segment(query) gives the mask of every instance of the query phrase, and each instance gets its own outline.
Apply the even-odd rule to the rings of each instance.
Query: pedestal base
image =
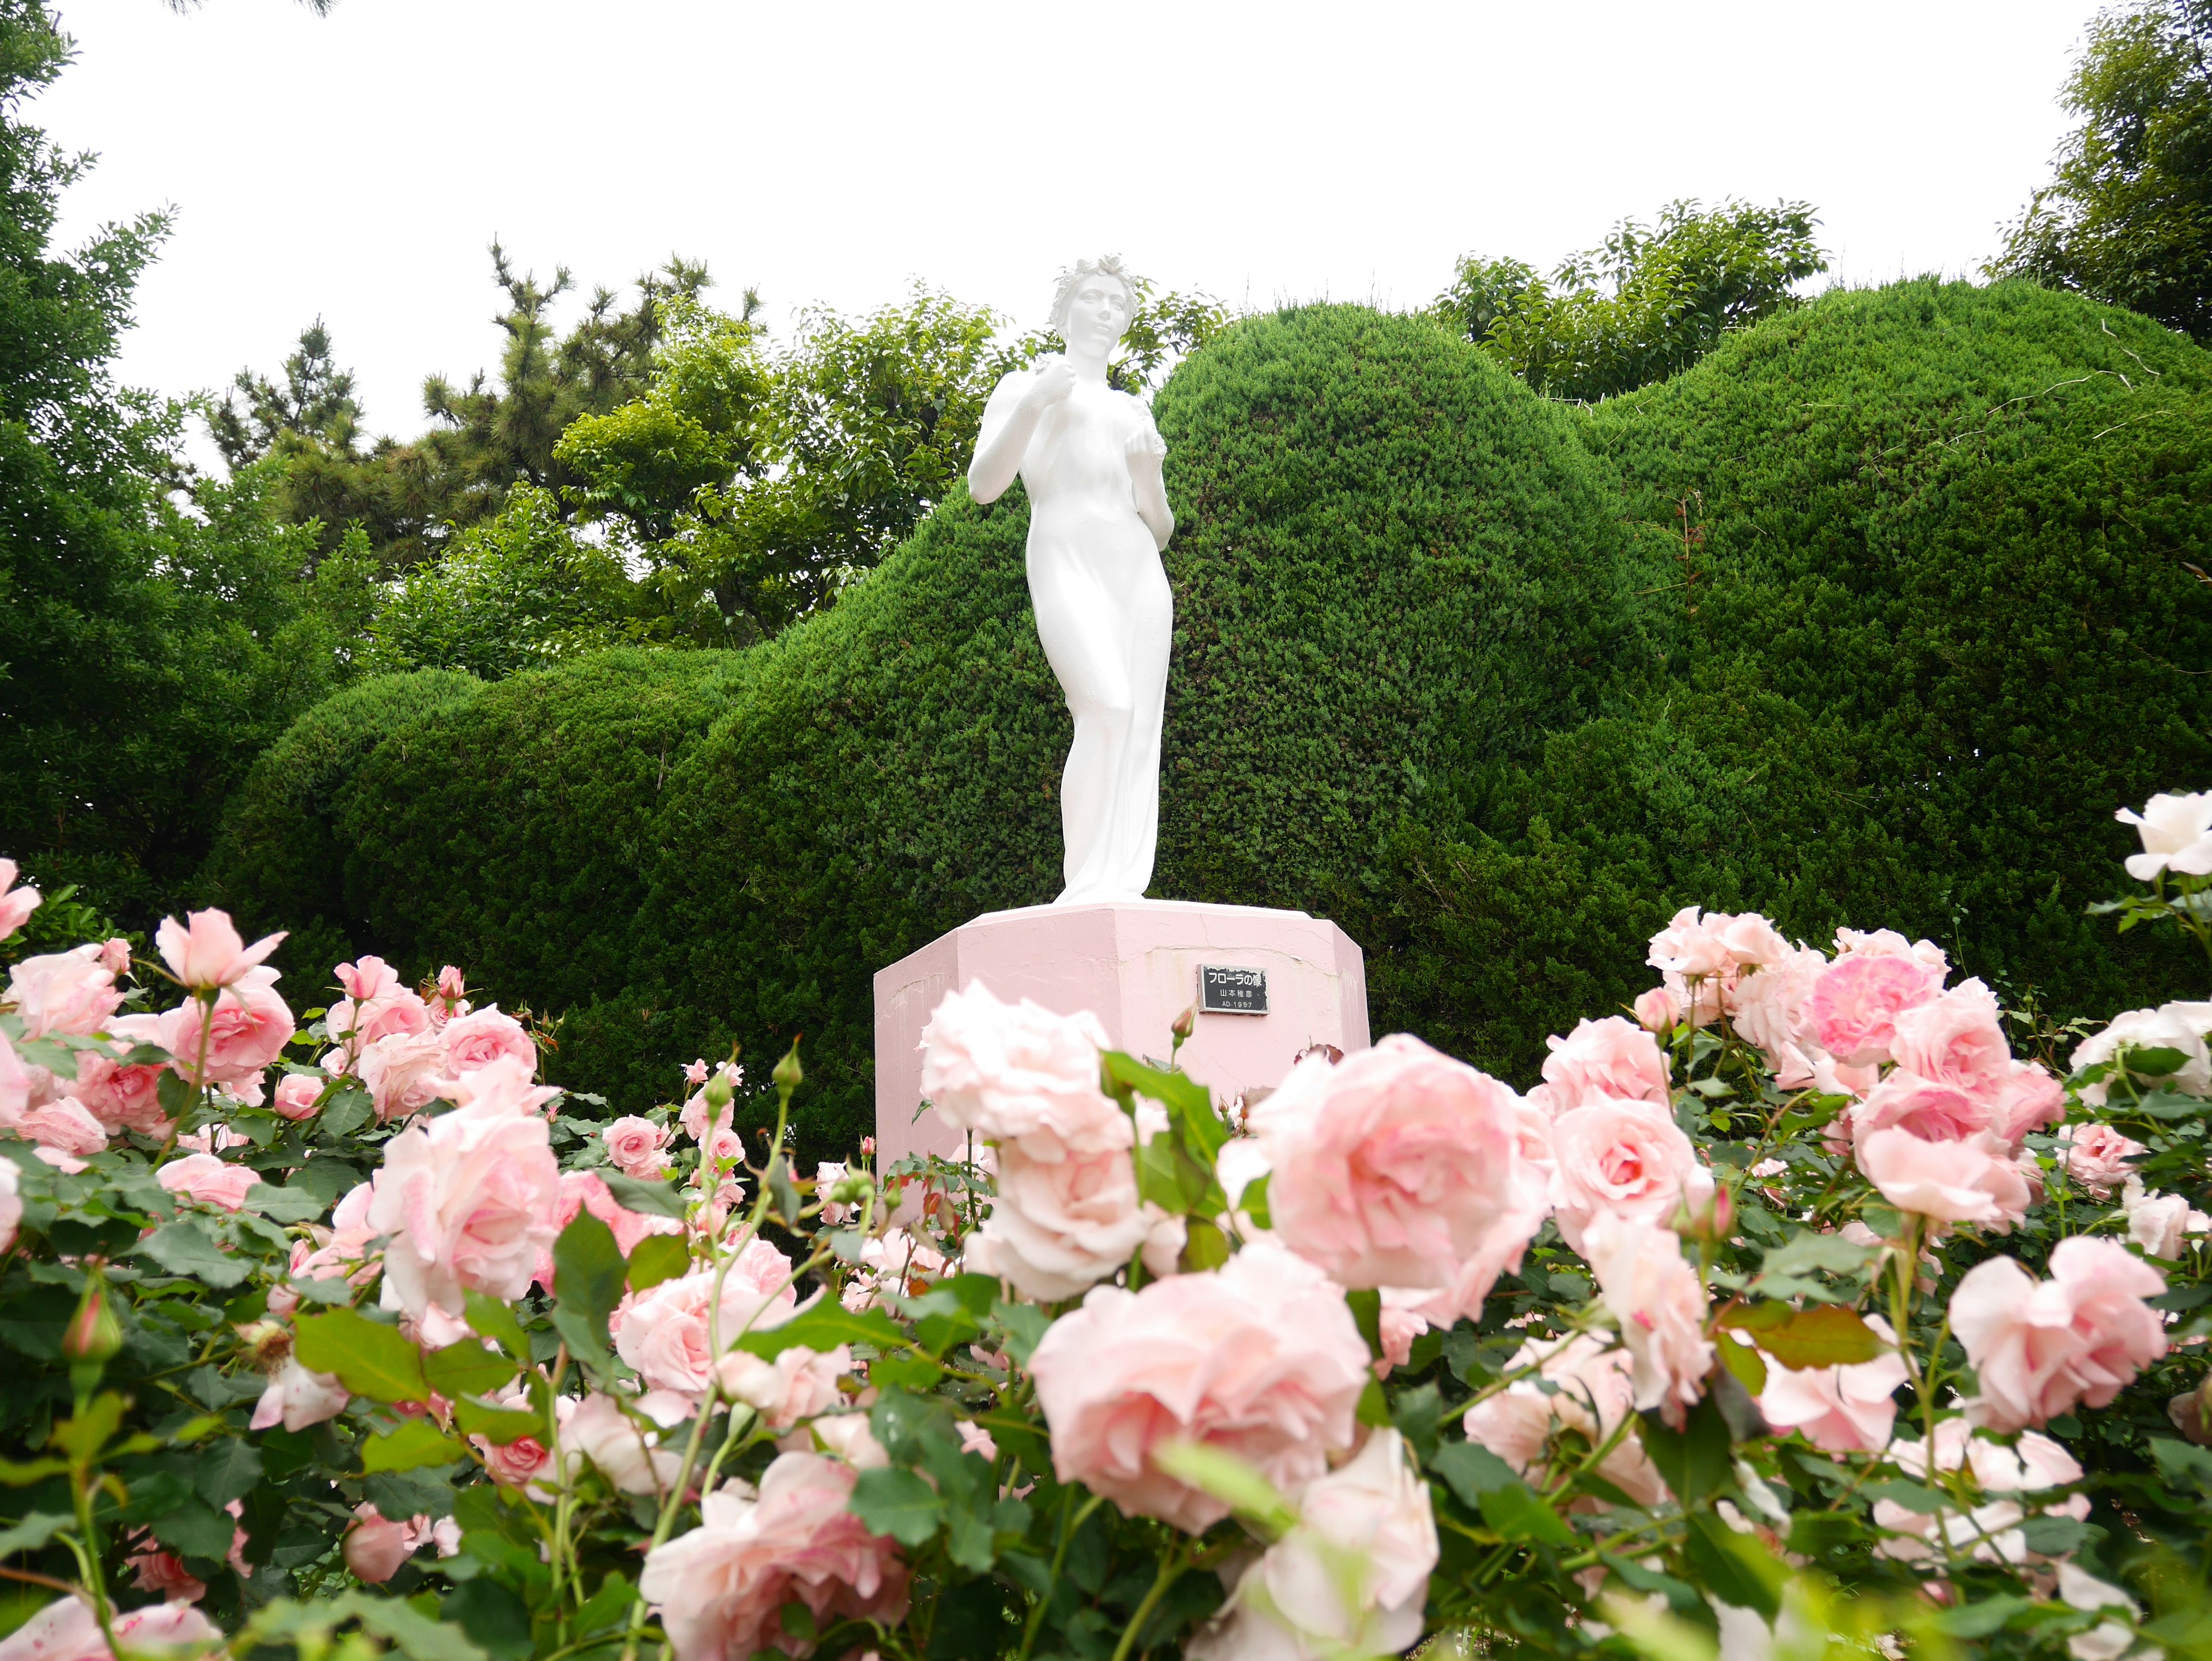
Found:
[[[1264,971],[1267,1013],[1202,1013],[1178,1060],[1222,1102],[1254,1087],[1275,1086],[1301,1050],[1316,1043],[1354,1051],[1370,1043],[1361,948],[1332,922],[1295,911],[1147,900],[1091,905],[1043,906],[986,914],[936,940],[874,976],[878,1168],[910,1152],[957,1153],[963,1139],[927,1111],[919,1117],[921,1034],[941,997],[975,979],[1009,1003],[1025,997],[1062,1014],[1088,1010],[1099,1017],[1115,1048],[1162,1060],[1170,1053],[1172,1021],[1198,1000],[1201,967]]]

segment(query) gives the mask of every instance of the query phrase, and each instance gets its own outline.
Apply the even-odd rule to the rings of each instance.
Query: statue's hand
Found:
[[[1064,357],[1055,357],[1047,361],[1038,371],[1030,386],[1022,397],[1022,408],[1032,411],[1040,411],[1066,399],[1075,387],[1077,376]]]

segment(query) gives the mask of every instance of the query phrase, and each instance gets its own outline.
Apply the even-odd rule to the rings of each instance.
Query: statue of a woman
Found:
[[[1172,598],[1160,557],[1175,528],[1161,478],[1165,447],[1143,403],[1108,386],[1109,359],[1129,325],[1137,297],[1135,282],[1115,256],[1081,261],[1060,281],[1051,318],[1068,350],[1003,379],[988,402],[969,478],[975,501],[994,501],[1019,474],[1031,502],[1026,567],[1040,639],[1073,713],[1075,735],[1061,779],[1065,889],[1058,904],[1141,898],[1150,882],[1157,844],[1161,732],[1172,626]]]

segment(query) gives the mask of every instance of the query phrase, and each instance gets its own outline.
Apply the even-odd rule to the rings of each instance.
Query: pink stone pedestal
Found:
[[[1115,1047],[1140,1056],[1167,1057],[1173,1019],[1197,1001],[1200,965],[1266,970],[1269,1011],[1265,1016],[1202,1013],[1179,1062],[1222,1102],[1255,1086],[1273,1086],[1307,1045],[1326,1042],[1348,1052],[1370,1045],[1363,953],[1334,923],[1297,911],[1149,900],[1087,905],[1033,907],[982,915],[875,974],[878,1167],[913,1151],[956,1153],[963,1139],[927,1113],[914,1118],[921,1097],[921,1036],[940,998],[976,979],[1005,1001],[1027,998],[1061,1013],[1089,1010],[1099,1017]]]

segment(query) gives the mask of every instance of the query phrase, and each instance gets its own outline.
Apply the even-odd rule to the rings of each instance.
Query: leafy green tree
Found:
[[[153,213],[103,229],[72,254],[51,247],[62,194],[91,161],[61,151],[23,117],[23,105],[62,72],[71,48],[41,0],[0,0],[0,844],[50,883],[76,879],[131,924],[187,879],[204,856],[226,790],[258,749],[348,672],[333,626],[300,575],[313,558],[312,539],[274,522],[265,470],[248,467],[228,485],[201,484],[189,514],[170,502],[180,469],[172,453],[185,412],[115,385],[112,367],[138,277],[155,255],[167,223]]]
[[[2099,15],[2062,95],[2062,104],[2081,123],[2061,143],[2053,181],[2037,192],[1988,270],[1992,277],[2021,277],[2130,307],[2212,345],[2212,0],[2148,0]]]
[[[1541,392],[1582,400],[1602,399],[1663,380],[1695,362],[1729,332],[1796,303],[1791,286],[1827,268],[1809,204],[1784,202],[1769,210],[1731,199],[1707,212],[1693,199],[1666,205],[1652,227],[1626,218],[1597,246],[1568,258],[1547,278],[1520,260],[1468,256],[1435,307],[1438,317]]]

